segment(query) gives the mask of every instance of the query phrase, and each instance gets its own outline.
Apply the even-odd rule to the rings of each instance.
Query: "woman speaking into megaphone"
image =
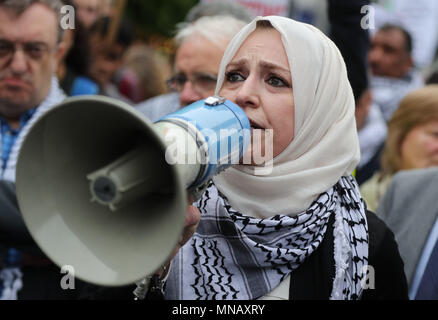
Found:
[[[354,100],[343,59],[335,45],[316,28],[282,17],[259,17],[242,29],[228,46],[221,64],[216,94],[232,101],[243,109],[250,121],[252,129],[252,141],[248,152],[239,163],[213,178],[199,200],[188,208],[183,236],[172,257],[151,283],[138,284],[154,292],[163,292],[165,299],[182,300],[207,299],[221,300],[280,299],[334,299],[351,300],[373,298],[407,298],[407,292],[403,266],[393,235],[381,221],[367,210],[352,173],[359,161],[359,147],[354,116]],[[384,265],[377,257],[386,257]]]

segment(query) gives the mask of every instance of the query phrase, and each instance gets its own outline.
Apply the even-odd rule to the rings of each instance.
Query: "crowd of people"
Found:
[[[406,28],[392,20],[384,21],[372,32],[363,26],[363,7],[371,5],[369,0],[326,0],[328,30],[321,31],[312,25],[281,16],[256,17],[249,7],[226,1],[203,1],[188,12],[185,20],[175,26],[175,53],[169,58],[154,47],[138,40],[132,25],[111,7],[111,1],[91,0],[0,0],[0,299],[133,299],[136,284],[113,289],[78,281],[75,290],[63,290],[59,284],[63,275],[32,239],[21,217],[14,189],[16,168],[21,146],[31,127],[48,111],[69,96],[104,95],[124,102],[153,122],[172,112],[213,95],[220,95],[238,104],[246,113],[254,130],[274,129],[272,171],[269,175],[258,175],[256,164],[233,166],[213,179],[199,201],[188,206],[184,235],[172,257],[157,273],[160,293],[153,297],[173,300],[218,299],[248,300],[255,299],[429,299],[438,300],[438,208],[434,198],[438,185],[438,146],[438,89],[433,62],[419,66],[414,55],[420,44]],[[75,7],[75,29],[64,30],[59,23],[63,4]],[[261,147],[253,140],[249,152]],[[376,277],[366,278],[370,270]]]

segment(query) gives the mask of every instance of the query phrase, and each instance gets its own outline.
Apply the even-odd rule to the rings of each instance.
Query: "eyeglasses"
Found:
[[[21,46],[24,53],[26,57],[32,60],[39,60],[43,58],[45,54],[51,50],[47,44],[40,42],[25,42],[21,44],[17,44],[6,40],[0,40],[0,60],[9,59],[14,55],[16,51],[18,46]]]
[[[167,80],[167,85],[169,90],[178,92],[182,91],[187,81],[191,82],[194,88],[194,90],[201,94],[205,93],[209,94],[215,89],[217,80],[217,76],[209,74],[203,73],[196,73],[189,77],[187,77],[183,72],[174,76]]]

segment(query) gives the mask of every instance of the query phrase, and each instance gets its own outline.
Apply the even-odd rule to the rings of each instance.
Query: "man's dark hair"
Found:
[[[48,7],[54,12],[57,17],[58,29],[58,43],[62,40],[64,29],[62,28],[60,23],[61,19],[61,9],[65,4],[60,0],[0,0],[0,8],[4,8],[10,10],[19,17],[24,12],[30,7],[35,4],[42,4]]]
[[[398,25],[387,23],[382,26],[378,31],[384,31],[382,32],[396,30],[400,32],[403,36],[405,40],[405,49],[408,54],[411,54],[413,49],[413,42],[411,34],[405,29],[402,27]]]
[[[113,42],[127,48],[133,43],[135,38],[134,31],[131,25],[126,21],[122,20],[119,26],[115,38]],[[111,21],[111,17],[101,17],[91,26],[89,32],[89,36],[96,34],[103,39],[108,35],[110,27]]]

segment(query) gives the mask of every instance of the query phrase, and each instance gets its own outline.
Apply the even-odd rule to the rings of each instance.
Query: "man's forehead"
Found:
[[[375,35],[372,40],[374,42],[384,43],[388,45],[400,47],[404,47],[404,42],[405,40],[402,33],[399,30],[395,29],[391,29],[387,30],[379,30]]]
[[[12,41],[17,41],[21,42],[32,41],[56,42],[58,31],[57,17],[52,10],[40,4],[35,4],[21,14],[19,16],[10,10],[6,9],[0,7],[0,37]]]
[[[175,61],[174,70],[176,72],[183,72],[188,74],[215,74],[218,72],[220,60],[219,58],[214,59],[193,59],[186,56],[185,58],[178,59]]]
[[[197,35],[191,37],[182,44],[177,51],[175,62],[175,72],[198,73],[207,73],[214,74],[218,71],[220,62],[224,52],[224,49],[228,43],[227,41],[222,41],[219,43],[224,45],[220,46],[202,36],[195,36]]]

